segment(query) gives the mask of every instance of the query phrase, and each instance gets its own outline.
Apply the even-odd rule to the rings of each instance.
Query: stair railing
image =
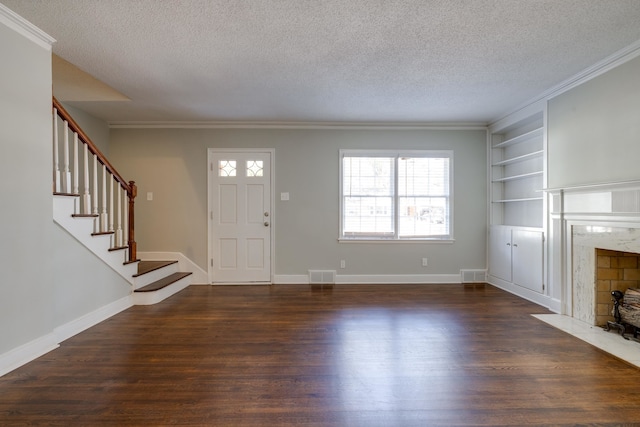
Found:
[[[128,262],[137,261],[137,248],[134,232],[134,202],[137,195],[137,188],[134,181],[125,181],[104,155],[83,131],[54,96],[53,101],[53,194],[76,196],[75,217],[94,217],[94,234],[112,234],[111,250],[128,248]]]

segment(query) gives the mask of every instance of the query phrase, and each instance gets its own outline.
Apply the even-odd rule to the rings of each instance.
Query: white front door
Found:
[[[211,230],[210,243],[210,279],[212,283],[230,283],[271,282],[271,152],[220,151],[212,149],[209,156],[210,163],[209,182],[211,208],[210,217]]]

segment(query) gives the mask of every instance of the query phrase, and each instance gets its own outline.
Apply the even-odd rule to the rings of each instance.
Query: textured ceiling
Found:
[[[75,101],[70,103],[108,121],[122,121],[417,122],[489,122],[619,50],[640,40],[640,0],[205,0],[0,0],[4,4],[58,40],[52,51],[130,99],[126,101]]]

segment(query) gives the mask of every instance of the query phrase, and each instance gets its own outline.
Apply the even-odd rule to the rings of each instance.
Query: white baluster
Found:
[[[102,199],[100,219],[100,232],[106,232],[108,229],[107,199],[107,175],[106,166],[102,164],[102,186],[101,184]]]
[[[99,217],[98,202],[98,197],[97,166],[98,162],[97,155],[93,154],[93,176],[92,195],[93,203],[92,210],[92,214]],[[94,221],[94,232],[99,232],[99,222],[96,218]]]
[[[108,231],[110,232],[114,232],[114,184],[115,178],[114,176],[110,174],[111,180],[110,178],[109,200],[109,226]]]
[[[128,230],[128,196],[126,191],[123,191],[123,196],[122,198],[124,206],[123,209],[123,246],[128,246],[129,235]],[[131,248],[129,248],[130,252]],[[129,259],[129,257],[126,258]]]
[[[78,156],[78,134],[74,131],[73,152],[73,181],[72,179],[73,184],[72,193],[75,194],[79,194],[78,169],[79,169],[78,165],[79,161]]]
[[[60,184],[61,180],[60,177],[59,160],[58,139],[57,112],[57,108],[54,108],[53,121],[53,147],[54,169],[54,186],[55,192],[61,192]]]
[[[89,179],[89,171],[88,150],[88,146],[85,144],[83,144],[84,150],[83,161],[84,159],[83,166],[84,190],[83,195],[83,209],[82,214],[91,214],[91,195],[89,189],[90,182]]]
[[[74,131],[73,148],[73,152],[72,183],[72,193],[76,195],[79,194],[78,190],[79,186],[78,179],[78,165],[79,161],[78,156],[78,134]],[[75,196],[74,201],[74,213],[80,213],[80,207],[78,206],[79,202],[79,198]]]
[[[64,120],[63,145],[63,176],[62,174],[63,182],[63,190],[66,194],[71,192],[71,175],[69,167],[69,130],[68,121]]]
[[[117,193],[117,228],[115,233],[116,241],[116,247],[120,247],[124,246],[123,241],[122,218],[122,187],[118,182]]]

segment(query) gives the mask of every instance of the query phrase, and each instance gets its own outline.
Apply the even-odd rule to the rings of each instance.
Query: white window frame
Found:
[[[454,196],[454,159],[453,150],[385,150],[339,149],[339,234],[338,241],[344,242],[453,242],[454,238],[453,204]],[[447,205],[448,209],[447,213],[449,228],[449,233],[445,235],[410,237],[399,237],[399,208],[398,183],[398,160],[402,157],[436,157],[449,159],[449,189]],[[386,157],[395,158],[393,182],[394,187],[393,202],[394,210],[393,214],[394,230],[393,235],[366,235],[344,236],[344,203],[343,166],[345,157]]]

